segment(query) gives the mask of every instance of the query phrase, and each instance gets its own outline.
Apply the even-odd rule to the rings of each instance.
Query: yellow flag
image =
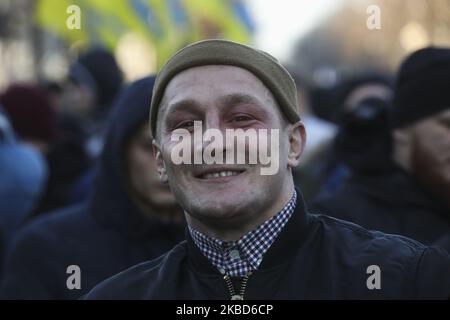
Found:
[[[35,20],[39,26],[61,37],[71,43],[75,43],[84,47],[101,44],[113,50],[122,36],[126,33],[134,33],[149,41],[155,49],[159,67],[163,64],[174,52],[190,42],[210,38],[223,38],[246,43],[250,42],[251,28],[242,13],[243,6],[241,1],[235,0],[38,0],[35,11]],[[74,22],[78,17],[79,21],[79,29]]]

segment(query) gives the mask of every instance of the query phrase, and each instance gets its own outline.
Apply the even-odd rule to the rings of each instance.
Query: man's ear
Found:
[[[409,146],[411,142],[412,132],[410,128],[405,128],[407,129],[395,129],[393,130],[391,135],[392,135],[393,142],[397,145],[404,147],[405,146]]]
[[[162,155],[161,149],[159,145],[156,141],[157,140],[153,139],[152,144],[152,152],[155,159],[157,169],[160,179],[161,183],[168,183],[168,179],[165,164]]]
[[[292,168],[296,167],[300,162],[300,156],[302,155],[306,141],[306,131],[304,125],[301,121],[299,121],[292,125],[289,131],[289,139],[288,162],[288,166]]]
[[[392,142],[392,157],[395,163],[397,164],[405,170],[409,171],[411,168],[411,155],[412,149],[413,131],[409,126],[408,128],[395,129],[391,132]]]

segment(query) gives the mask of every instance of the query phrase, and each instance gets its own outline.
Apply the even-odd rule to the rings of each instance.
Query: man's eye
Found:
[[[233,119],[233,121],[240,122],[254,120],[251,117],[243,115],[239,115],[241,116],[235,116]]]
[[[189,128],[190,128],[194,126],[194,121],[187,121],[183,122],[176,126],[175,129],[186,128],[184,129]]]

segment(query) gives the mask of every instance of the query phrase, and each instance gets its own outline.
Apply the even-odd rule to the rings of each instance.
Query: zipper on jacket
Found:
[[[231,300],[244,300],[244,297],[247,285],[249,278],[252,274],[252,272],[249,272],[248,274],[244,276],[240,287],[239,294],[236,294],[236,292],[230,277],[226,274],[224,274],[223,278],[225,281],[227,285],[229,292],[231,296]]]

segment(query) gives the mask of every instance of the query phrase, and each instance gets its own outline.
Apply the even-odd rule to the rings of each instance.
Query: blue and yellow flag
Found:
[[[35,9],[35,20],[38,26],[80,47],[87,47],[100,44],[113,50],[122,36],[127,33],[135,33],[150,42],[157,52],[158,66],[177,50],[186,44],[197,40],[211,38],[222,38],[246,43],[250,42],[253,29],[252,21],[244,5],[241,0],[38,0]],[[75,23],[78,18],[79,29]]]

